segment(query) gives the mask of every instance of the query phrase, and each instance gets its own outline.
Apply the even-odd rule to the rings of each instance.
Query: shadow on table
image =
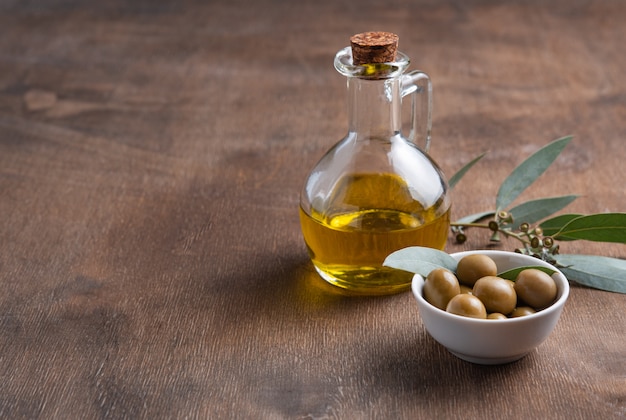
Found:
[[[388,350],[386,357],[379,358],[379,362],[364,367],[364,373],[371,377],[377,378],[377,386],[383,389],[401,389],[426,396],[432,393],[449,393],[460,392],[471,393],[470,385],[480,389],[487,383],[489,387],[497,386],[499,382],[504,381],[509,382],[519,374],[524,375],[536,365],[535,350],[516,362],[500,365],[480,365],[467,362],[454,356],[422,330],[418,335],[417,339],[405,340],[399,339],[401,345],[391,346]]]

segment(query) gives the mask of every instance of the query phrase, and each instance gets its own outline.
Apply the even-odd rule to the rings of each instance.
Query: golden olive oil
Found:
[[[333,284],[353,291],[371,294],[385,294],[406,290],[410,286],[412,274],[382,266],[384,259],[394,251],[410,246],[424,246],[441,249],[445,246],[449,225],[449,209],[440,209],[436,205],[426,208],[413,198],[407,185],[399,176],[388,174],[358,174],[344,177],[338,184],[324,209],[312,209],[310,214],[301,208],[300,215],[303,235],[313,262],[317,270],[324,279]]]

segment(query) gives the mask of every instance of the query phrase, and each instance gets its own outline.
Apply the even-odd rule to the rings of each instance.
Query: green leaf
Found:
[[[394,268],[419,274],[426,277],[433,269],[443,267],[455,272],[457,264],[455,259],[445,252],[431,248],[414,246],[416,247],[408,247],[394,252],[387,257],[383,263],[383,266]]]
[[[564,237],[572,239],[586,240],[600,242],[626,243],[626,213],[603,213],[601,214],[596,214],[574,218],[556,233],[555,237]]]
[[[575,238],[569,238],[562,236],[555,236],[561,229],[574,219],[584,216],[580,214],[563,214],[546,220],[542,222],[539,226],[543,231],[543,236],[551,236],[558,240],[567,241],[575,240]]]
[[[450,178],[448,182],[450,189],[454,188],[454,187],[471,167],[475,165],[478,161],[484,157],[486,153],[483,153],[465,165]]]
[[[558,256],[558,264],[564,266],[560,268],[567,278],[583,285],[597,289],[613,292],[622,293],[626,293],[626,260],[608,257],[588,255],[581,255],[563,254]]]
[[[462,224],[473,223],[478,221],[487,217],[494,216],[496,212],[492,211],[488,211],[484,212],[481,212],[466,216],[456,221],[455,223]]]
[[[528,201],[517,206],[508,211],[513,215],[514,223],[507,225],[514,229],[518,229],[521,223],[526,222],[532,224],[549,216],[555,213],[568,205],[576,199],[579,195],[565,195],[567,196],[552,197]]]
[[[524,270],[529,269],[536,269],[544,272],[551,275],[557,271],[543,266],[523,266],[521,267],[517,267],[498,274],[498,278],[499,277],[510,280],[515,281],[519,273]]]
[[[566,145],[572,140],[572,136],[568,136],[556,140],[543,147],[529,157],[513,170],[513,171],[504,181],[501,185],[497,194],[496,201],[497,212],[506,208],[551,165]]]

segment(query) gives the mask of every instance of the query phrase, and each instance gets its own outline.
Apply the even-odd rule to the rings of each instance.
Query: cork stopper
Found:
[[[352,50],[353,64],[357,65],[394,62],[396,58],[396,54],[399,37],[395,34],[387,32],[366,32],[354,35],[350,39]]]

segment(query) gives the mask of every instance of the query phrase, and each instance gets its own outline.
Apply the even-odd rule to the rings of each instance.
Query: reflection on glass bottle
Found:
[[[335,58],[335,68],[348,79],[349,128],[347,136],[326,153],[311,172],[301,194],[300,216],[303,235],[314,266],[323,278],[333,284],[356,292],[368,294],[387,294],[406,290],[410,285],[412,274],[382,266],[384,259],[392,252],[405,247],[417,245],[443,249],[446,242],[450,220],[450,204],[447,195],[447,183],[439,168],[416,144],[420,139],[424,150],[428,149],[430,138],[431,91],[429,77],[420,71],[406,72],[409,62],[408,57],[394,49],[394,59],[362,64],[353,63],[354,38],[364,34],[353,37],[353,45],[338,52]],[[407,139],[402,135],[400,118],[402,97],[412,97],[413,115],[410,134]],[[390,35],[385,33],[366,33],[368,38]]]

